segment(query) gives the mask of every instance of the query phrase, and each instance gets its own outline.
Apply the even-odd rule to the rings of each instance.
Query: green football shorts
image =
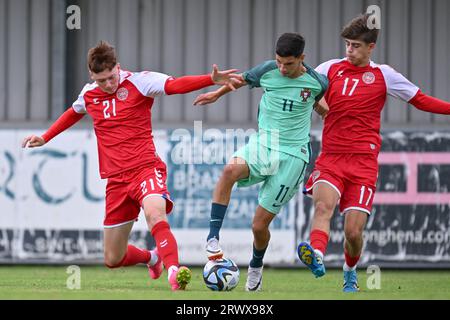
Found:
[[[250,139],[249,143],[238,150],[233,154],[233,158],[237,157],[245,160],[249,168],[249,177],[238,181],[238,187],[247,187],[262,182],[263,183],[259,191],[258,199],[259,205],[274,214],[278,214],[281,209],[289,200],[293,198],[298,191],[300,183],[303,182],[304,175],[307,164],[304,160],[286,153],[271,149],[261,145],[254,139]]]

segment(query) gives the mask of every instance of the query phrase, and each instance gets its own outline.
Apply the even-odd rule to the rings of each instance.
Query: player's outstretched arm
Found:
[[[438,114],[443,114],[450,115],[450,103],[431,96],[425,95],[420,89],[415,96],[410,100],[408,102],[418,109],[427,112]]]
[[[51,140],[51,139],[57,135],[70,127],[80,120],[85,114],[75,112],[73,108],[71,107],[62,114],[42,136],[31,135],[23,139],[22,144],[22,148],[28,147],[30,148],[39,147],[45,144]]]
[[[215,102],[222,96],[230,92],[240,88],[246,85],[248,85],[247,84],[242,75],[238,75],[239,77],[239,83],[235,84],[234,85],[234,90],[230,88],[230,86],[225,85],[220,88],[217,90],[210,92],[198,95],[192,104],[197,105],[204,105],[211,104]]]
[[[438,114],[450,114],[450,103],[428,95],[424,94],[420,89],[401,74],[397,72],[391,67],[387,65],[381,65],[380,67],[385,77],[387,88],[387,93],[390,95],[407,102],[420,110],[427,112]]]
[[[167,95],[178,94],[183,94],[198,90],[215,84],[227,86],[230,90],[233,90],[240,85],[242,81],[240,75],[234,73],[238,69],[234,69],[219,71],[217,65],[213,65],[213,69],[211,74],[199,75],[184,76],[177,78],[168,78],[164,85],[164,90]]]

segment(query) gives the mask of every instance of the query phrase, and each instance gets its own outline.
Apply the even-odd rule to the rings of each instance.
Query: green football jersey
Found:
[[[312,111],[314,104],[322,98],[328,86],[328,79],[304,63],[307,72],[297,78],[291,78],[281,75],[274,59],[263,63],[243,73],[244,80],[252,87],[263,87],[264,93],[259,104],[258,115],[258,129],[257,140],[263,145],[274,150],[278,150],[303,159],[304,161],[309,162],[310,150],[309,146]]]

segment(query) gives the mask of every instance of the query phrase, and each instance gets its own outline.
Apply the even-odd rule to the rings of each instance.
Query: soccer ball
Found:
[[[228,258],[223,258],[221,259],[208,261],[204,268],[203,273],[203,278],[205,283],[208,288],[214,291],[229,291],[233,289],[238,285],[240,273],[238,267],[234,261]]]

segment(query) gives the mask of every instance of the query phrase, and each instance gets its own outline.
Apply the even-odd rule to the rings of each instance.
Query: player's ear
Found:
[[[303,63],[303,62],[305,58],[305,54],[303,53],[296,58],[299,59],[300,64]]]

